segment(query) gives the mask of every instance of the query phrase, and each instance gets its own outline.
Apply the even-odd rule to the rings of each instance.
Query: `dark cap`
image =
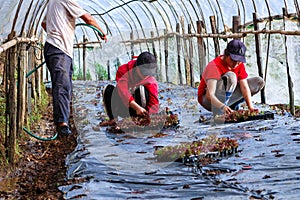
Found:
[[[146,76],[152,76],[156,75],[157,65],[157,61],[154,55],[149,52],[142,52],[138,57],[136,63],[136,67],[138,67],[143,75]]]
[[[245,55],[246,49],[246,47],[242,41],[235,39],[231,41],[230,41],[227,46],[226,48],[232,60],[245,63],[246,61]]]

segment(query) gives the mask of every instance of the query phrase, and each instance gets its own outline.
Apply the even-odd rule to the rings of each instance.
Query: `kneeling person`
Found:
[[[198,90],[198,102],[206,109],[213,112],[215,114],[224,113],[229,114],[236,109],[238,104],[245,101],[250,111],[255,110],[250,97],[256,94],[264,87],[265,83],[261,77],[254,77],[248,78],[244,63],[246,62],[245,56],[246,48],[242,41],[235,39],[230,41],[224,51],[224,55],[220,55],[209,63],[204,70],[202,76]]]
[[[132,60],[125,64],[120,66],[117,71],[116,78],[117,83],[116,87],[112,85],[107,85],[104,90],[103,95],[103,99],[106,112],[111,122],[118,118],[119,116],[125,118],[130,116],[133,117],[139,116],[146,117],[150,114],[159,113],[158,86],[155,76],[157,68],[157,62],[155,56],[148,52],[142,52],[136,60]]]

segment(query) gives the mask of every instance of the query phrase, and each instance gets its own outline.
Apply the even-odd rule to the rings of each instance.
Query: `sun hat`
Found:
[[[157,65],[157,61],[154,55],[149,52],[142,52],[138,57],[136,63],[136,67],[138,67],[143,75],[146,76],[152,76],[156,75]]]
[[[245,63],[246,61],[245,55],[246,49],[246,47],[243,42],[237,39],[234,39],[228,43],[226,48],[232,60]]]

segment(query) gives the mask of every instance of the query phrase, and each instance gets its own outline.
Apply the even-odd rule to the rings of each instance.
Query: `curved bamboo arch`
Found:
[[[186,11],[186,12],[183,13],[187,13],[188,17],[187,19],[189,19],[189,25],[190,23],[193,28],[194,32],[196,32],[197,28],[196,30],[195,25],[193,22],[194,21],[191,15],[190,14],[190,13],[187,7],[186,8],[186,4],[182,1],[184,0],[181,0],[182,4]],[[193,11],[195,11],[194,8]],[[197,14],[196,15],[197,17]]]
[[[132,32],[135,30],[137,37],[138,38],[140,38],[138,28],[135,22],[135,21],[128,11],[123,7],[127,5],[129,8],[130,8],[128,5],[128,3],[124,3],[124,2],[125,1],[121,0],[123,3],[124,4],[120,4],[118,3],[121,9],[125,10],[124,11],[131,21],[132,22],[128,24],[133,24],[134,28],[134,30],[132,27]],[[132,10],[131,11],[134,13]],[[133,2],[132,0],[131,2]]]
[[[143,37],[146,38],[146,35],[144,29],[140,20],[138,16],[134,10],[127,4],[125,5],[128,6],[128,7],[132,12],[134,15],[136,19],[138,24],[139,24],[139,26],[141,29]],[[137,34],[138,38],[140,38],[138,32],[137,30]],[[141,47],[140,45],[140,49],[143,49]],[[147,42],[146,45],[148,46]],[[122,2],[124,1],[122,0],[121,0]]]
[[[168,15],[166,16],[168,20],[168,24],[165,19],[161,13],[161,11],[156,7],[157,12],[158,12],[163,20],[164,24],[165,24],[165,28],[171,27],[171,30],[173,30],[171,21]],[[165,14],[166,12],[166,11],[164,7],[163,5],[162,7],[162,5],[159,1],[157,2],[160,7],[163,11]],[[164,0],[163,0],[168,6],[170,9],[170,5]]]

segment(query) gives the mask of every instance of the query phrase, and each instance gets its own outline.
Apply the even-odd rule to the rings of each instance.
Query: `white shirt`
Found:
[[[79,6],[75,0],[49,0],[45,17],[43,21],[46,23],[46,28],[47,36],[46,41],[56,47],[60,49],[72,58],[73,56],[73,44],[75,28],[75,23],[76,19],[83,15],[87,13],[83,8]]]

